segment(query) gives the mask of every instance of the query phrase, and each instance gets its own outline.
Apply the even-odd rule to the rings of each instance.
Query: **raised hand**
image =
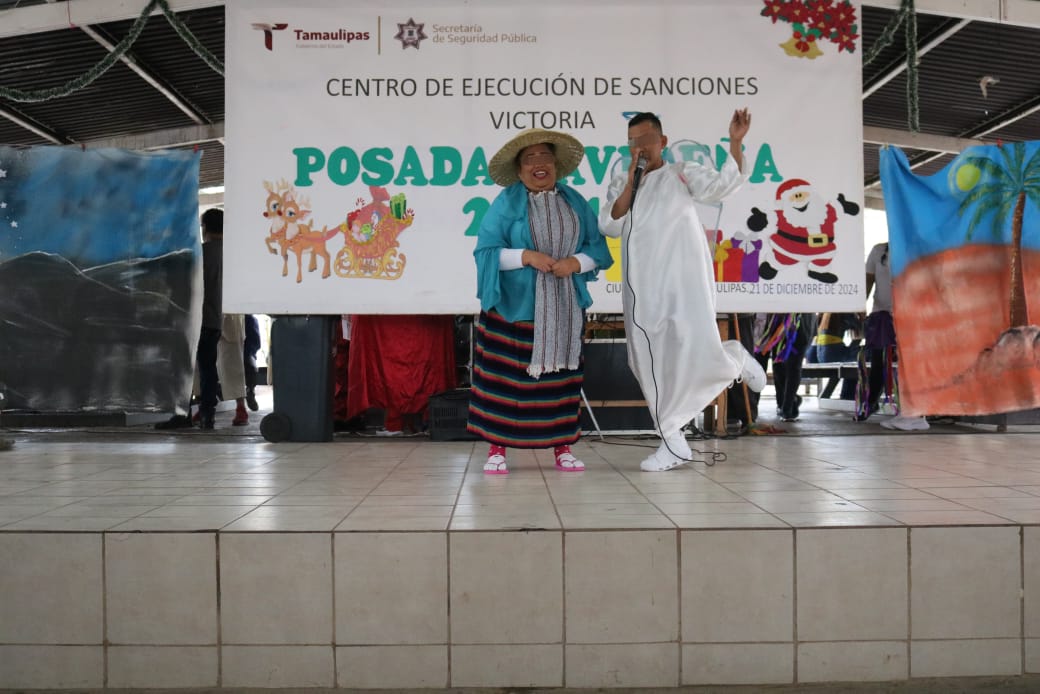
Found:
[[[735,110],[729,124],[729,137],[731,141],[738,141],[742,140],[749,130],[751,123],[751,115],[747,108]]]

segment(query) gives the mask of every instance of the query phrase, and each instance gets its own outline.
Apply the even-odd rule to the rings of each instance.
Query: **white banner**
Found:
[[[702,222],[714,239],[719,311],[856,311],[864,305],[860,7],[840,0],[764,3],[760,0],[727,0],[619,2],[513,0],[416,2],[227,0],[225,311],[254,313],[476,313],[474,244],[481,217],[500,190],[487,175],[487,161],[515,133],[531,126],[567,131],[586,145],[586,159],[566,182],[579,190],[597,210],[612,175],[628,167],[626,118],[650,110],[662,118],[672,160],[698,159],[718,166],[728,154],[727,127],[733,109],[749,107],[754,121],[744,144],[749,183],[720,208],[702,209]],[[617,264],[591,285],[594,312],[621,313],[620,242],[611,240]]]

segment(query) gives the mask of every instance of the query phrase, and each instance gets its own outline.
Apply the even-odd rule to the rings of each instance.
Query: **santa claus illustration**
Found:
[[[775,231],[768,238],[777,265],[785,266],[805,264],[810,278],[826,283],[834,283],[839,279],[835,274],[822,270],[832,262],[837,250],[835,242],[835,224],[838,219],[838,213],[834,205],[823,200],[808,182],[802,179],[789,179],[781,184],[776,191]],[[759,232],[766,228],[769,222],[767,214],[756,207],[746,222],[750,231]],[[851,216],[859,214],[859,205],[846,200],[844,194],[839,194],[836,199],[844,214]],[[759,265],[759,276],[769,281],[777,275],[777,269],[766,260]]]

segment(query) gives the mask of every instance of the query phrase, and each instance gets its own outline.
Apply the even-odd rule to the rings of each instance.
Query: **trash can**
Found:
[[[273,400],[273,411],[262,419],[260,426],[261,433],[267,441],[324,442],[333,440],[332,398],[333,394],[332,359],[331,349],[334,322],[339,316],[278,316],[273,319],[271,330],[271,348]]]

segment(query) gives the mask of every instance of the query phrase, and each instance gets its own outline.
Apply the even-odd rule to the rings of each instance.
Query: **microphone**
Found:
[[[640,154],[640,155],[637,161],[636,168],[633,179],[632,196],[633,201],[640,184],[642,176],[647,165],[647,159],[645,154]]]

